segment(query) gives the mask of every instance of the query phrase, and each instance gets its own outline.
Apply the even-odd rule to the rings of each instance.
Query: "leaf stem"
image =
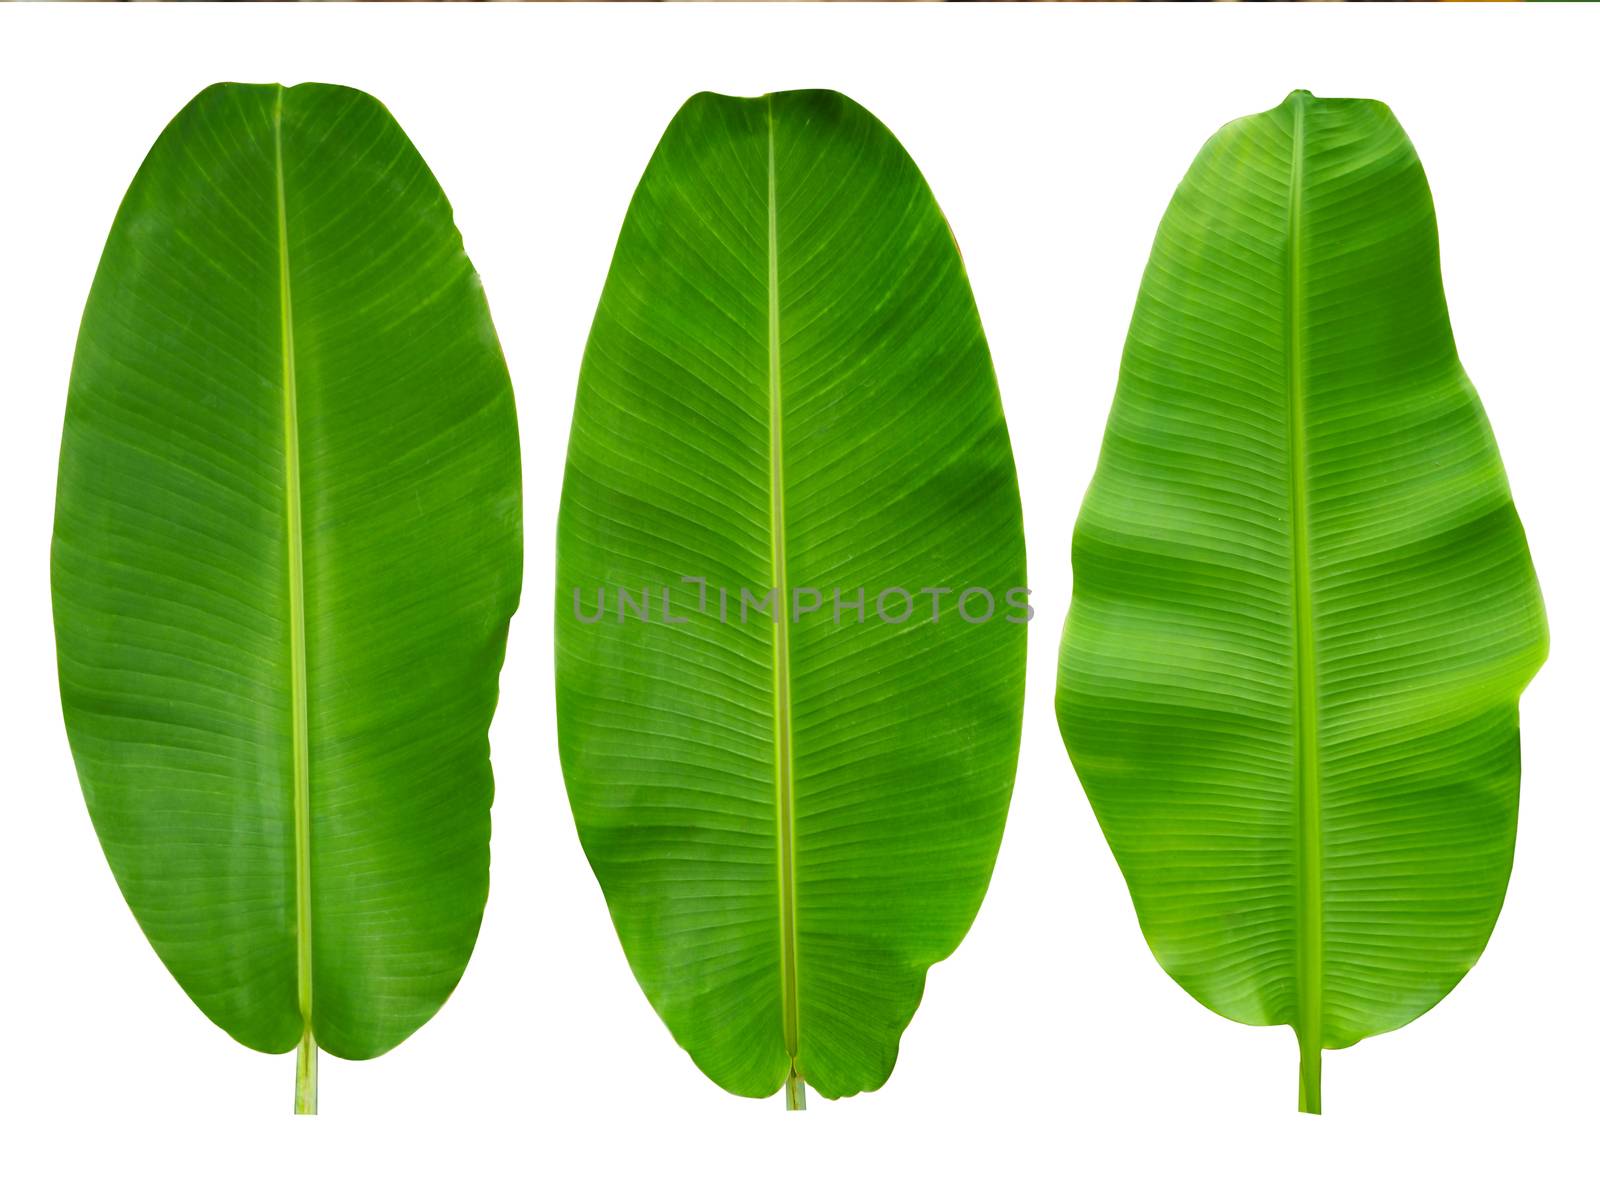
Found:
[[[308,1021],[298,1048],[296,1066],[295,1115],[317,1115],[317,1050],[311,1027]]]
[[[806,1107],[806,1095],[804,1081],[791,1068],[791,1072],[786,1082],[785,1090],[787,1111],[804,1111]]]
[[[1299,1112],[1320,1115],[1322,1111],[1321,1092],[1321,1047],[1308,1041],[1302,1036],[1300,1040],[1299,1099]]]

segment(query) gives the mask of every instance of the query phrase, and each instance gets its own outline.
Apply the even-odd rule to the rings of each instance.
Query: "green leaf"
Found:
[[[767,1096],[789,1081],[790,1105],[803,1104],[803,1080],[830,1098],[879,1087],[889,1074],[930,965],[952,953],[976,914],[998,850],[1015,769],[1024,669],[1025,562],[1015,473],[992,365],[957,248],[925,182],[893,136],[860,106],[832,92],[790,92],[751,100],[699,94],[683,107],[654,153],[628,211],[586,350],[571,436],[558,532],[557,689],[562,761],[576,822],[635,976],[674,1036],[712,1080],[738,1095]],[[954,606],[971,587],[994,596],[993,618],[968,624]],[[776,591],[771,616],[740,603]],[[947,588],[936,624],[929,588]],[[982,616],[982,597],[969,595],[968,615]],[[637,615],[647,590],[652,619]]]
[[[1073,538],[1074,594],[1062,647],[1057,712],[1073,762],[1129,885],[1143,931],[1161,965],[1200,1002],[1237,1022],[1292,1025],[1302,1047],[1301,1107],[1320,1111],[1320,1052],[1407,1024],[1442,998],[1479,957],[1498,914],[1511,866],[1520,772],[1517,699],[1547,653],[1543,608],[1524,537],[1485,414],[1457,356],[1444,299],[1432,199],[1413,146],[1384,104],[1292,94],[1278,109],[1231,123],[1210,140],[1179,187],[1159,230],[1134,312],[1102,455]]]
[[[51,567],[62,703],[82,786],[108,861],[140,925],[175,978],[205,1014],[246,1046],[273,1053],[316,1042],[342,1058],[371,1058],[398,1044],[436,1011],[460,978],[478,931],[487,888],[491,776],[486,736],[521,569],[519,461],[511,387],[482,292],[439,186],[398,125],[373,97],[342,88],[217,85],[198,95],[164,131],[135,177],[112,228],[86,307],[74,361],[63,441]]]

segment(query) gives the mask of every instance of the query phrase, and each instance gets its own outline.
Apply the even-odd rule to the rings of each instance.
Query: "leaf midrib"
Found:
[[[1297,1035],[1304,1053],[1319,1053],[1322,1045],[1323,973],[1322,825],[1318,736],[1316,664],[1310,572],[1306,424],[1302,218],[1305,146],[1305,93],[1292,95],[1293,145],[1289,184],[1286,299],[1286,357],[1290,444],[1289,461],[1291,524],[1291,559],[1295,656],[1294,675],[1294,742],[1296,819],[1298,830],[1296,864],[1297,912]]]
[[[772,97],[766,96],[768,215],[767,228],[770,464],[770,502],[772,569],[775,590],[774,713],[776,755],[775,774],[781,979],[784,1034],[791,1075],[797,1074],[798,1036],[798,1003],[795,900],[793,775],[788,623],[788,592],[785,533],[776,176]]]
[[[311,907],[310,884],[310,812],[306,653],[297,388],[284,172],[282,125],[284,87],[278,86],[274,112],[275,171],[282,369],[282,398],[288,590],[290,613],[290,688],[292,721],[293,785],[292,808],[294,830],[297,1000],[303,1023],[303,1033],[309,1035],[312,1025]]]

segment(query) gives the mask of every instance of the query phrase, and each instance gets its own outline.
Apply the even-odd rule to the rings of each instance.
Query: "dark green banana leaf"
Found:
[[[460,978],[477,935],[487,890],[492,782],[486,736],[521,569],[519,457],[511,387],[482,292],[437,182],[395,121],[374,98],[346,88],[219,85],[202,92],[166,127],[137,174],[114,222],[87,304],[74,360],[63,440],[52,558],[52,582],[63,711],[88,809],[118,883],[155,950],[201,1011],[243,1044],[269,1053],[301,1048],[297,1109],[315,1111],[315,1044],[342,1058],[370,1058],[392,1048],[436,1012]]]
[[[558,529],[557,688],[562,762],[576,823],[636,978],[674,1036],[712,1080],[738,1095],[765,1096],[788,1084],[790,1106],[803,1105],[805,1081],[830,1098],[878,1087],[887,1079],[931,964],[952,953],[976,914],[998,850],[1014,774],[1024,690],[1025,566],[1017,483],[993,369],[959,253],[934,199],[907,153],[873,116],[837,93],[793,92],[749,100],[699,94],[676,115],[648,166],[627,214],[588,343],[578,390]]]
[[[1455,348],[1443,291],[1432,197],[1414,148],[1385,105],[1292,94],[1278,109],[1228,124],[1205,146],[1177,191],[1158,232],[1134,313],[1101,457],[1073,538],[1074,593],[1062,647],[1057,713],[1071,757],[1129,885],[1143,931],[1162,966],[1200,1002],[1237,1022],[1292,1025],[1301,1044],[1300,1106],[1321,1111],[1321,1053],[1403,1025],[1435,1005],[1479,958],[1499,911],[1511,868],[1520,776],[1518,698],[1547,653],[1540,591],[1490,428]]]

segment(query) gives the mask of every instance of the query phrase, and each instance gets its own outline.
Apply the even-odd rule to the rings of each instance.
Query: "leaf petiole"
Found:
[[[1299,1112],[1320,1115],[1322,1111],[1321,1092],[1321,1047],[1302,1039],[1300,1045],[1299,1092]]]
[[[317,1115],[317,1050],[311,1027],[308,1021],[297,1050],[295,1101],[294,1111],[296,1115]]]

